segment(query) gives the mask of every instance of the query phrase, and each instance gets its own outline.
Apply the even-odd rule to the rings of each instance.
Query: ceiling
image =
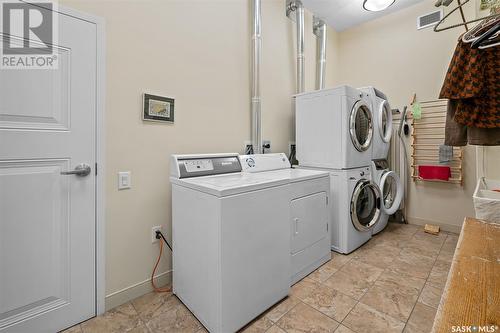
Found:
[[[345,30],[349,28],[385,15],[389,14],[423,1],[424,0],[396,0],[392,6],[385,10],[377,12],[370,12],[363,9],[363,0],[302,0],[303,5],[309,10],[326,21],[328,25],[339,31]]]

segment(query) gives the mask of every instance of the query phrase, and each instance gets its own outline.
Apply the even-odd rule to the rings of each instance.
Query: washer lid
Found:
[[[395,213],[398,209],[400,205],[402,199],[403,193],[402,185],[399,178],[398,174],[393,171],[385,171],[382,176],[379,183],[381,195],[382,196],[381,203],[381,208],[386,214],[391,215]]]
[[[258,190],[276,186],[288,184],[290,182],[288,178],[283,175],[273,175],[268,172],[262,173],[238,173],[221,175],[179,179],[171,176],[171,183],[179,185],[220,197],[238,194]]]

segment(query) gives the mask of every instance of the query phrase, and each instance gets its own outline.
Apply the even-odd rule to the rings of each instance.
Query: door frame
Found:
[[[95,311],[97,316],[105,312],[105,207],[105,114],[106,72],[106,57],[105,22],[104,18],[96,16],[72,9],[65,6],[58,5],[57,12],[61,14],[73,17],[94,24],[96,27],[96,110],[96,124],[95,133],[96,137],[95,158],[97,165],[96,185],[95,202],[95,290]]]

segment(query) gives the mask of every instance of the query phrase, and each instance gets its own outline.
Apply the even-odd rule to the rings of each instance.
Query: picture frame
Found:
[[[174,123],[174,112],[175,102],[174,98],[172,98],[144,93],[143,96],[143,120],[146,121]]]

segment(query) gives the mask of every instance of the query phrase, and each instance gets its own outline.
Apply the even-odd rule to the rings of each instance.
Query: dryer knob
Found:
[[[363,172],[362,170],[360,173],[360,176],[364,176],[365,174],[364,170]]]

